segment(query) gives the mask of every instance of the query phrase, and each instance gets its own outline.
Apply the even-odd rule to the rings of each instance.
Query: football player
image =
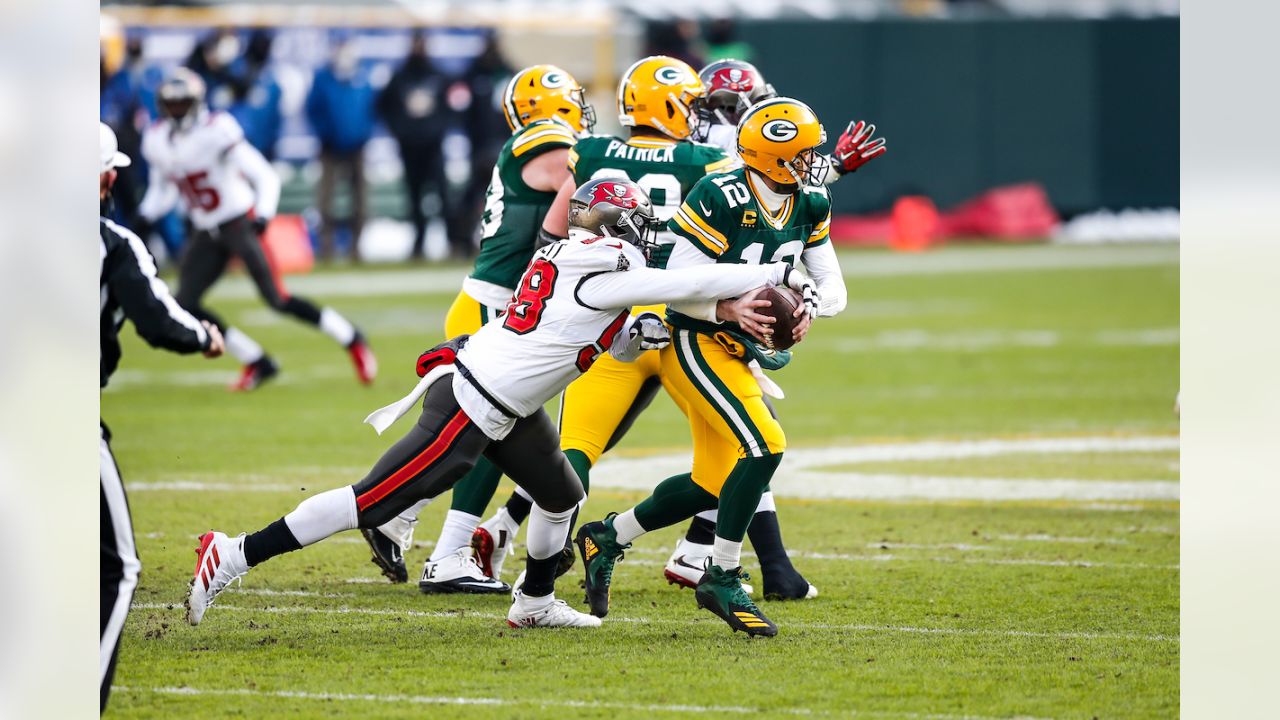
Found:
[[[697,103],[699,121],[694,135],[700,140],[717,146],[737,157],[737,125],[744,114],[754,106],[778,95],[752,63],[726,58],[707,65],[698,73],[708,91]],[[772,492],[766,491],[748,530],[749,537],[761,563],[765,597],[771,599],[805,599],[817,596],[817,589],[806,581],[792,565],[783,545]],[[700,513],[693,518],[684,538],[678,542],[663,571],[669,582],[692,588],[700,581],[706,559],[711,555],[717,514],[714,509]],[[875,126],[862,121],[852,122],[839,139],[822,180],[823,184],[829,185],[887,151],[884,138],[873,138]],[[747,320],[760,322],[759,316]],[[766,395],[765,402],[773,409]]]
[[[231,115],[206,109],[204,81],[188,68],[178,68],[163,82],[156,97],[162,117],[145,131],[141,149],[150,167],[148,188],[138,210],[143,219],[152,223],[180,205],[194,230],[181,260],[176,300],[192,315],[217,325],[224,333],[229,351],[245,365],[232,390],[252,390],[278,373],[278,366],[253,339],[225,323],[201,303],[205,293],[221,277],[232,257],[240,257],[264,300],[274,309],[317,327],[347,349],[361,383],[372,383],[377,371],[376,359],[358,329],[336,311],[287,292],[260,237],[277,208],[281,182],[266,159],[246,141],[241,127]]]
[[[513,133],[500,152],[486,195],[480,250],[473,269],[448,312],[445,323],[446,337],[470,334],[498,316],[509,301],[520,278],[535,252],[540,226],[559,189],[569,177],[568,154],[580,134],[590,132],[595,122],[594,110],[586,102],[583,87],[568,73],[553,65],[538,65],[522,69],[507,84],[503,99],[504,116]],[[452,502],[439,539],[424,568],[419,587],[423,592],[505,593],[511,588],[489,576],[478,567],[467,544],[499,482],[501,473],[493,463],[481,457],[467,476],[454,487]],[[373,551],[372,560],[392,582],[405,582],[408,578],[402,552],[410,547],[414,525],[424,502],[412,507],[380,528],[361,530]]]
[[[607,353],[625,361],[670,342],[665,324],[654,314],[631,315],[631,306],[659,302],[693,302],[741,295],[764,285],[787,285],[809,301],[797,310],[798,319],[817,301],[816,287],[787,263],[701,265],[672,271],[646,267],[655,220],[652,203],[635,183],[604,178],[581,187],[569,204],[573,236],[540,249],[523,274],[501,320],[485,324],[472,335],[455,338],[419,356],[418,374],[426,378],[421,416],[407,434],[387,451],[362,481],[306,498],[296,509],[255,533],[234,538],[212,530],[201,537],[186,605],[188,622],[199,624],[219,593],[232,581],[267,560],[348,529],[378,527],[420,500],[435,497],[458,481],[483,454],[536,500],[530,523],[525,576],[506,618],[511,627],[598,627],[600,618],[576,611],[553,595],[556,570],[574,512],[584,495],[581,482],[559,447],[559,436],[542,406]]]
[[[660,354],[665,381],[688,415],[695,443],[692,473],[663,480],[649,498],[627,512],[583,525],[575,538],[583,557],[587,592],[594,615],[607,614],[613,565],[639,535],[685,520],[702,510],[719,509],[712,554],[694,593],[698,604],[749,635],[776,636],[777,628],[744,593],[740,557],[743,538],[786,447],[783,429],[763,401],[761,385],[746,361],[772,359],[754,350],[764,338],[750,328],[718,322],[718,303],[689,303],[670,306],[666,317],[674,329],[672,344]],[[803,263],[817,283],[822,298],[814,315],[831,316],[843,310],[847,297],[837,257],[829,241],[830,198],[822,183],[828,159],[816,151],[825,140],[823,128],[810,108],[797,100],[777,97],[748,109],[738,126],[738,147],[744,167],[703,178],[685,200],[668,226],[678,237],[667,267],[686,269],[714,264]],[[812,317],[806,316],[795,330],[798,338],[807,332]]]

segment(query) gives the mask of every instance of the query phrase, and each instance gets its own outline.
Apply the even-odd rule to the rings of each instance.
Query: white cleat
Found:
[[[433,562],[429,560],[425,563],[422,576],[419,582],[419,589],[424,593],[454,593],[487,594],[507,593],[510,589],[508,585],[485,574],[476,562],[469,547],[464,547],[438,561]]]
[[[712,553],[713,546],[694,543],[682,538],[664,568],[663,574],[670,584],[674,584],[695,590],[703,575],[706,565]],[[754,587],[747,583],[742,583],[742,589],[749,596],[753,595]]]
[[[471,540],[471,548],[478,564],[485,573],[494,578],[500,577],[506,558],[514,549],[514,540],[519,528],[511,519],[504,506],[491,518],[480,525],[473,533]]]
[[[243,536],[233,539],[220,532],[210,531],[199,538],[200,543],[196,550],[197,561],[185,603],[188,623],[198,625],[218,594],[232,581],[244,575],[249,570],[243,554]]]
[[[565,601],[555,599],[554,594],[541,598],[529,598],[518,590],[513,597],[513,602],[507,617],[507,624],[513,628],[532,627],[582,627],[587,628],[600,627],[602,623],[601,619],[592,615],[580,612],[570,607]]]

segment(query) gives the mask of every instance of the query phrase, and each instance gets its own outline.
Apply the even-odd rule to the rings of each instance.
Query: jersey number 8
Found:
[[[553,294],[555,281],[558,271],[555,265],[544,258],[536,258],[523,275],[520,286],[505,311],[504,328],[521,335],[526,334],[537,328],[547,301]]]

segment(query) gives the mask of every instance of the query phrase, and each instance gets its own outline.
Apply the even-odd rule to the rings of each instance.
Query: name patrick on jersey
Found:
[[[606,150],[606,157],[645,162],[674,162],[675,144],[661,147],[635,147],[618,140],[611,140]]]

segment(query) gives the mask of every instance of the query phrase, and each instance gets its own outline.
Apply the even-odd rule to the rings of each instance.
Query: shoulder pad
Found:
[[[560,147],[572,147],[577,140],[571,128],[553,120],[540,120],[526,126],[516,133],[511,146],[512,156],[520,157],[534,150],[544,151]]]

